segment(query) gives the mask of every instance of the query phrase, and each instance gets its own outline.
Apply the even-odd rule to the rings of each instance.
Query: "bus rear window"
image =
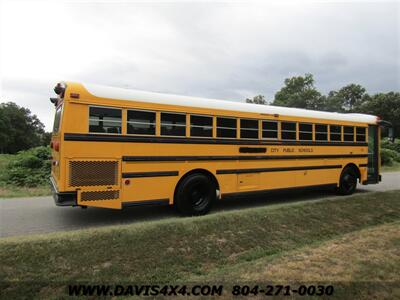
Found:
[[[62,105],[58,107],[56,111],[55,116],[53,127],[53,133],[58,133],[60,128],[61,117],[62,109]]]

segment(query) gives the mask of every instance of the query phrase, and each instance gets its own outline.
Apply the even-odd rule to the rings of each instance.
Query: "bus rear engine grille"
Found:
[[[82,192],[81,195],[81,201],[86,201],[105,200],[109,200],[118,199],[119,197],[119,191],[115,191],[110,190],[106,191],[92,191]]]
[[[117,185],[118,179],[118,161],[69,161],[69,186],[73,187],[86,186]]]

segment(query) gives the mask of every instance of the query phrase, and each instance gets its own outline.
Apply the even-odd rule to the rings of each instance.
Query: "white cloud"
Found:
[[[371,92],[399,90],[400,81],[399,42],[399,3],[335,2],[326,3],[303,1],[264,4],[260,2],[209,2],[201,3],[76,1],[72,2],[42,1],[3,1],[1,9],[1,69],[2,83],[1,100],[14,101],[31,109],[45,123],[48,131],[52,122],[53,108],[48,100],[52,96],[52,88],[59,80],[72,80],[157,91],[217,98],[242,99],[258,94],[264,94],[270,99],[281,86],[284,78],[308,72],[314,73],[318,88],[325,92],[353,82],[362,84]]]

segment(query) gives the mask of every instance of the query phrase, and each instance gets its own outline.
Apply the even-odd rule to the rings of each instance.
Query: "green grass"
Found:
[[[345,234],[327,241],[318,242],[290,251],[282,252],[276,255],[266,256],[258,259],[221,267],[213,270],[207,275],[191,277],[188,281],[200,282],[204,281],[211,282],[263,282],[266,278],[271,282],[295,282],[311,284],[315,283],[328,282],[335,286],[336,296],[342,298],[346,298],[350,295],[361,299],[371,298],[371,286],[375,287],[374,298],[379,299],[385,299],[396,298],[393,290],[399,282],[400,258],[400,222],[394,222],[375,226]],[[399,289],[396,296],[400,296]]]
[[[359,194],[349,197],[327,199],[309,202],[247,209],[231,212],[224,212],[196,218],[173,218],[166,220],[119,226],[114,226],[71,232],[28,237],[5,238],[0,241],[0,281],[8,299],[24,295],[31,295],[41,299],[52,295],[63,296],[67,282],[118,283],[187,283],[197,281],[203,283],[208,280],[221,279],[212,275],[231,266],[255,262],[261,259],[272,260],[306,247],[320,244],[341,237],[346,234],[381,225],[400,221],[400,191]],[[393,268],[396,272],[400,272],[400,267],[397,263]],[[228,280],[241,279],[233,274]],[[346,261],[351,266],[352,260]],[[361,278],[354,278],[355,282]],[[362,255],[368,255],[367,251]],[[387,250],[382,248],[383,253]]]
[[[0,154],[0,198],[28,197],[42,196],[46,196],[51,194],[50,186],[48,185],[41,186],[35,187],[22,187],[6,184],[2,180],[2,176],[5,172],[5,168],[6,168],[9,162],[14,156],[9,154]]]
[[[394,162],[393,165],[389,166],[382,166],[382,172],[396,172],[400,171],[400,163],[398,162]]]
[[[8,185],[1,183],[0,184],[0,200],[5,198],[26,197],[28,197],[47,196],[51,194],[50,186],[27,187],[21,187]]]

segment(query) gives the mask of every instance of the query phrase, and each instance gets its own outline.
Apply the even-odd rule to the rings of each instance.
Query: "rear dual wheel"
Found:
[[[175,195],[175,205],[178,211],[182,214],[188,216],[204,215],[204,214],[208,213],[212,205],[216,198],[216,187],[213,181],[207,175],[198,173],[187,176],[179,183]]]

